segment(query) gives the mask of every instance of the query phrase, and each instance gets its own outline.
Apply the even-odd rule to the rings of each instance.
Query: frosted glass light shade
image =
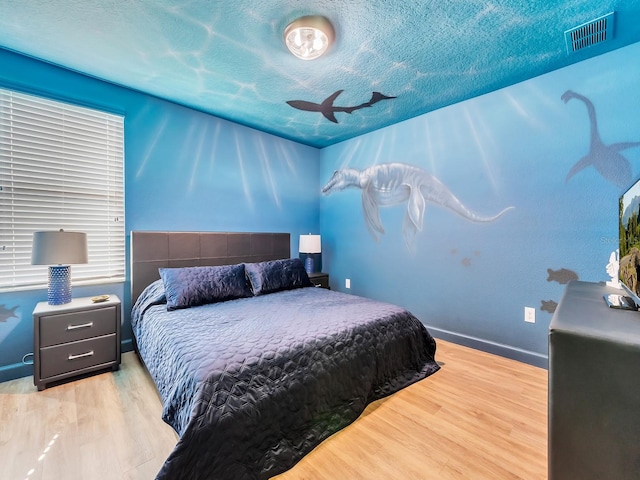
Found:
[[[299,246],[299,253],[321,253],[321,235],[310,235],[300,235]]]
[[[329,20],[324,17],[316,15],[301,17],[295,20],[287,26],[284,33],[285,43],[290,52],[297,57],[304,60],[310,60],[315,59],[323,55],[332,43],[334,38],[334,30]]]

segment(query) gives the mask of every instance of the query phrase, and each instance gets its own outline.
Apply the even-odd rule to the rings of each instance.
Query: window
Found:
[[[7,90],[0,89],[0,291],[18,288],[41,287],[47,284],[47,266],[31,266],[32,235],[34,231],[62,229],[87,233],[89,264],[72,266],[73,284],[124,280],[125,262],[123,159],[124,117]]]

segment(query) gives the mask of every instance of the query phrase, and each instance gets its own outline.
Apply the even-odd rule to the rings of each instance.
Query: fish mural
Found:
[[[415,235],[423,229],[423,217],[428,202],[444,207],[473,222],[493,222],[515,207],[508,207],[495,215],[486,217],[476,214],[463,205],[441,181],[421,168],[403,163],[387,163],[369,167],[363,170],[348,168],[335,171],[332,177],[322,189],[322,194],[327,195],[349,188],[357,188],[362,190],[362,204],[365,223],[369,232],[376,242],[379,235],[383,235],[385,231],[381,223],[379,212],[380,207],[406,204],[407,211],[403,223],[403,235],[406,246],[413,252]]]
[[[293,100],[285,102],[292,107],[300,110],[312,112],[320,112],[325,118],[334,123],[339,123],[335,116],[335,113],[342,112],[350,114],[354,111],[361,109],[370,107],[383,100],[395,99],[397,97],[387,96],[379,92],[373,92],[371,99],[369,101],[356,106],[345,107],[335,106],[333,104],[336,99],[345,90],[338,90],[319,104],[302,100]]]
[[[460,259],[460,264],[465,267],[470,267],[472,264],[472,260],[471,256],[464,256],[461,261]],[[473,257],[478,257],[481,255],[481,251],[476,250],[472,252]],[[451,255],[455,256],[458,254],[458,250],[459,249],[455,248],[450,250]]]
[[[603,178],[621,188],[626,188],[632,180],[632,170],[629,161],[619,152],[626,149],[640,146],[640,142],[622,142],[609,145],[605,145],[602,141],[599,134],[595,108],[592,102],[586,97],[568,89],[561,97],[562,101],[566,104],[573,98],[582,102],[586,105],[590,123],[590,140],[589,153],[580,159],[570,170],[565,179],[565,184],[576,174],[588,167],[593,166]]]
[[[19,307],[20,306],[16,306],[10,309],[7,308],[6,305],[0,305],[0,322],[5,322],[10,318],[19,318],[17,314],[16,315],[16,311]]]
[[[558,304],[558,303],[552,300],[547,300],[549,301],[542,300],[541,303],[541,310],[553,314],[557,308]]]
[[[577,273],[571,270],[564,268],[557,270],[547,268],[548,278],[547,276],[547,281],[550,282],[554,281],[560,284],[564,285],[568,283],[573,280],[578,280],[578,276]]]

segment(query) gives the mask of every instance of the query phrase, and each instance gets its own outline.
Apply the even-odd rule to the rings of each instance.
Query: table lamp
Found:
[[[57,231],[42,231],[34,232],[33,237],[32,256],[31,265],[49,265],[48,290],[48,304],[53,305],[61,305],[71,302],[71,274],[70,264],[79,264],[88,263],[87,242],[87,233],[65,231],[61,229]]]
[[[308,275],[314,272],[314,259],[313,254],[317,254],[321,253],[321,235],[315,235],[309,234],[307,235],[300,235],[299,244],[299,252],[305,254],[306,254],[305,263],[305,269]]]

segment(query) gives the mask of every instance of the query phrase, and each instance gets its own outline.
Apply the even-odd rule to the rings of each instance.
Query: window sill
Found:
[[[96,285],[100,285],[118,283],[125,283],[125,277],[117,277],[115,278],[108,278],[85,280],[72,281],[72,287],[76,287]],[[6,293],[21,291],[48,289],[48,283],[42,283],[42,284],[22,286],[6,287],[0,288],[0,295]]]

